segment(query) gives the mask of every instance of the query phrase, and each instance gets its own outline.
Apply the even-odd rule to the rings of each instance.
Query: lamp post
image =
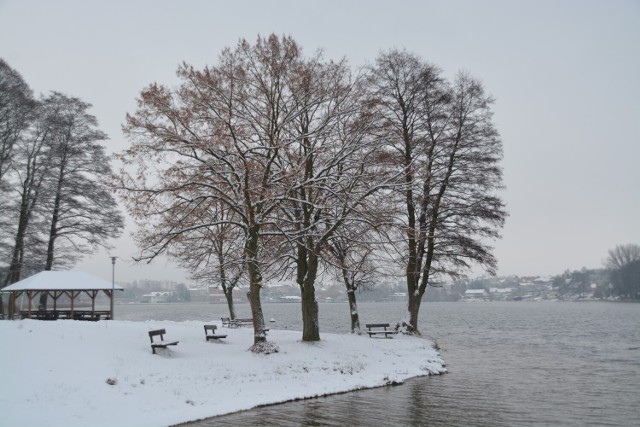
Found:
[[[115,268],[116,258],[118,257],[113,256],[111,257],[112,263],[112,283],[111,304],[111,320],[114,320],[114,312],[115,284]]]

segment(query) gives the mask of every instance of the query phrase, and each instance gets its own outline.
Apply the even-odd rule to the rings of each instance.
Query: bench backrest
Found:
[[[390,326],[389,323],[376,323],[374,324],[366,324],[365,326],[368,328],[378,328],[382,327],[385,328]]]
[[[208,330],[211,330],[214,334],[218,326],[214,325],[204,325],[204,329],[206,334]]]
[[[158,330],[149,331],[148,333],[151,341],[153,344],[153,337],[159,335],[161,340],[164,340],[163,335],[166,334],[166,330],[164,329],[160,329]]]

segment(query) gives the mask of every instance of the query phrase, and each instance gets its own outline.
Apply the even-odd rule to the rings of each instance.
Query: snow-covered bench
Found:
[[[253,326],[253,319],[249,318],[239,319],[231,319],[228,317],[223,317],[221,318],[222,322],[222,326],[229,328],[236,328],[244,326]],[[268,332],[270,328],[264,328],[264,332]]]
[[[150,338],[152,351],[156,355],[156,348],[165,348],[168,346],[178,345],[178,341],[168,342],[164,340],[164,334],[166,334],[166,329],[161,329],[157,330],[153,330],[148,332]],[[154,342],[154,337],[160,335],[160,341]]]
[[[230,322],[237,327],[248,326],[252,326],[253,324],[253,319],[249,318],[245,318],[241,319],[235,319]]]
[[[253,324],[253,319],[249,318],[241,319],[231,319],[228,317],[223,317],[221,318],[222,324],[222,326],[230,328],[235,328],[243,326],[252,326]]]
[[[212,340],[216,340],[224,338],[228,337],[227,336],[226,334],[216,334],[217,325],[216,327],[216,325],[206,324],[208,325],[204,325],[205,336],[207,341]]]
[[[384,335],[385,338],[387,338],[391,335],[397,334],[397,330],[386,329],[390,327],[389,323],[375,323],[371,324],[366,324],[365,326],[370,337],[377,335]]]

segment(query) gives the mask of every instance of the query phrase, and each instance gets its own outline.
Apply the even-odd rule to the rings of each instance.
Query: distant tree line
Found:
[[[598,299],[610,299],[634,301],[640,301],[640,246],[633,244],[623,244],[609,250],[602,269],[584,269],[573,271],[567,271],[560,275],[554,276],[553,281],[553,286],[561,297],[590,295]]]
[[[605,261],[605,266],[609,273],[612,295],[616,296],[622,299],[640,301],[640,246],[635,244],[626,244],[624,245],[619,245],[609,251],[608,256]]]
[[[603,268],[583,268],[579,270],[567,270],[560,274],[552,276],[549,283],[551,287],[549,296],[563,300],[596,299],[624,301],[640,301],[640,246],[633,244],[619,245],[608,251],[608,255],[603,262]],[[426,301],[455,301],[463,298],[465,291],[471,289],[483,289],[489,292],[493,288],[510,288],[517,293],[520,286],[529,281],[517,276],[497,277],[488,277],[484,276],[468,279],[456,280],[442,288],[436,289],[427,297]]]
[[[492,119],[492,100],[479,80],[460,72],[450,81],[439,68],[404,50],[382,52],[373,65],[354,71],[347,62],[326,60],[320,52],[306,57],[293,38],[271,35],[252,44],[242,39],[235,48],[223,49],[216,64],[199,70],[185,63],[178,68],[179,86],[172,88],[154,82],[140,93],[137,111],[127,115],[124,130],[132,146],[118,156],[124,165],[118,176],[119,193],[137,225],[135,238],[142,250],[139,261],[149,261],[161,254],[168,254],[202,280],[221,284],[233,315],[231,294],[240,277],[249,287],[248,297],[254,321],[254,351],[271,352],[275,348],[267,343],[260,294],[265,280],[294,277],[300,289],[304,341],[319,341],[318,305],[315,295],[316,284],[326,273],[342,280],[349,296],[352,330],[359,330],[355,290],[370,286],[390,271],[403,270],[409,300],[406,330],[417,334],[420,304],[428,286],[438,286],[447,277],[462,277],[471,263],[478,263],[493,273],[497,264],[488,244],[498,236],[507,215],[499,193],[502,188],[502,144]]]
[[[88,113],[91,105],[78,98],[55,92],[35,98],[32,91],[19,73],[0,58],[0,189],[2,196],[0,200],[0,288],[40,271],[70,268],[81,258],[121,234],[124,225],[123,218],[110,188],[111,168],[102,143],[108,138],[99,130],[96,118]],[[46,299],[41,299],[40,304],[46,304]]]

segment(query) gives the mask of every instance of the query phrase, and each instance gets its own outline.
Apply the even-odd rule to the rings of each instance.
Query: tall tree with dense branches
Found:
[[[152,259],[160,253],[173,251],[194,235],[195,230],[206,229],[211,242],[220,241],[219,237],[226,229],[240,235],[254,323],[254,348],[262,352],[266,341],[260,298],[265,273],[272,272],[269,265],[292,266],[302,293],[303,341],[319,341],[318,309],[314,289],[320,257],[335,229],[359,218],[365,199],[376,191],[380,170],[375,168],[377,152],[373,144],[364,144],[370,119],[355,93],[359,88],[344,62],[334,63],[324,60],[321,54],[305,59],[294,39],[272,35],[266,38],[259,37],[254,45],[242,40],[235,49],[224,49],[216,66],[199,71],[185,64],[177,72],[183,83],[176,91],[154,84],[141,93],[138,111],[127,118],[125,130],[134,144],[121,157],[126,164],[140,167],[135,175],[123,170],[119,186],[130,211],[139,223],[137,239],[143,249],[140,259]],[[226,215],[206,215],[207,209],[217,209]],[[190,255],[181,249],[183,260]]]
[[[11,166],[13,159],[13,150],[17,143],[27,130],[32,122],[37,103],[30,88],[19,73],[8,65],[4,60],[0,58],[0,190],[5,192],[4,178]]]
[[[109,239],[119,237],[124,227],[124,220],[113,195],[108,181],[111,177],[112,171],[102,143],[108,137],[97,128],[98,124],[96,118],[87,112],[91,105],[80,100],[54,91],[48,98],[47,102],[56,106],[56,113],[50,135],[51,157],[50,174],[40,211],[43,218],[43,223],[48,224],[48,234],[46,238],[46,256],[43,270],[51,270],[56,266],[73,265],[78,259],[99,247],[107,247]],[[46,293],[40,300],[41,305],[46,305]]]
[[[295,277],[301,291],[303,341],[316,341],[320,339],[317,301],[315,295],[315,285],[322,257],[330,257],[330,242],[341,230],[369,220],[368,209],[370,200],[381,189],[389,186],[392,180],[381,165],[378,141],[370,135],[371,115],[362,97],[362,81],[353,77],[345,62],[325,62],[317,56],[295,70],[290,91],[300,112],[285,131],[294,142],[282,153],[283,163],[288,165],[288,186],[282,206],[281,229],[285,237],[292,245],[292,260],[295,267]]]
[[[269,352],[275,349],[267,344],[260,294],[263,283],[263,271],[268,261],[259,258],[266,235],[273,231],[274,213],[282,199],[283,181],[286,175],[279,154],[293,142],[283,137],[283,130],[299,113],[288,91],[287,79],[300,60],[299,48],[293,39],[273,36],[259,39],[252,45],[242,39],[234,49],[225,49],[219,57],[218,65],[199,71],[185,64],[177,72],[183,83],[176,91],[154,83],[141,93],[138,112],[128,116],[124,129],[133,146],[120,156],[126,165],[138,165],[136,174],[123,170],[120,177],[121,193],[132,215],[138,223],[137,240],[142,247],[141,259],[149,260],[166,251],[186,233],[198,228],[214,229],[218,224],[236,227],[241,231],[243,256],[249,283],[249,297],[254,325],[254,351]],[[228,216],[212,219],[199,217],[201,205],[214,204],[228,212]]]
[[[11,241],[11,250],[8,256],[8,273],[3,286],[20,281],[28,259],[27,267],[35,271],[40,270],[35,264],[37,256],[25,256],[25,252],[39,253],[38,245],[28,245],[29,240],[39,242],[38,235],[43,232],[42,226],[33,228],[33,222],[43,199],[53,162],[52,135],[55,131],[56,121],[59,106],[52,102],[48,98],[44,98],[38,108],[34,121],[25,135],[19,139],[14,150],[11,165],[11,171],[13,181],[7,194],[11,196],[7,198],[11,205],[10,209],[11,213],[8,217],[11,222],[7,227],[13,234]]]
[[[4,261],[8,264],[8,272],[3,285],[17,282],[26,275],[54,268],[66,268],[98,246],[105,246],[108,239],[119,236],[123,228],[123,218],[109,189],[108,183],[111,173],[108,159],[101,143],[107,136],[97,129],[97,120],[86,112],[91,106],[76,98],[54,92],[42,98],[32,113],[32,121],[27,129],[17,140],[10,154],[10,167],[6,176],[7,199],[3,200],[8,213],[3,220],[3,240],[8,241],[8,234],[12,233],[10,244],[11,250]],[[40,304],[46,304],[46,299],[42,299]]]
[[[397,193],[396,203],[404,206],[404,219],[398,223],[400,233],[404,235],[404,248],[400,251],[406,274],[408,297],[408,316],[406,322],[409,331],[419,333],[417,328],[420,305],[427,287],[444,275],[456,277],[464,273],[472,261],[479,263],[491,272],[495,271],[496,261],[487,242],[497,237],[506,217],[504,205],[497,193],[502,187],[502,175],[499,163],[502,157],[502,145],[492,120],[492,98],[487,95],[481,83],[465,73],[459,73],[453,82],[449,83],[438,68],[405,51],[391,51],[380,55],[369,71],[370,101],[377,106],[379,121],[378,131],[388,142],[387,151],[396,158],[396,166],[403,171],[403,189]]]
[[[626,244],[622,245],[618,245],[614,248],[608,251],[608,255],[604,262],[605,266],[609,271],[609,276],[613,287],[612,292],[619,297],[631,300],[640,300],[640,246],[636,244]]]

